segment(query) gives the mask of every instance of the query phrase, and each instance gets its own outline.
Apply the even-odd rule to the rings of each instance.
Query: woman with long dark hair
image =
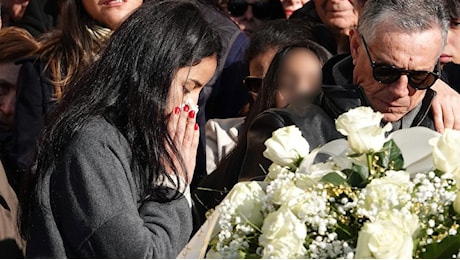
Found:
[[[79,80],[72,84],[59,103],[51,121],[42,133],[38,146],[38,153],[33,166],[28,195],[22,202],[21,230],[27,241],[27,257],[65,258],[175,258],[187,242],[192,231],[192,220],[188,185],[192,180],[199,134],[194,107],[201,89],[211,78],[217,66],[217,55],[221,50],[219,38],[204,18],[196,3],[185,1],[148,1],[123,23],[111,38],[97,62],[87,70]]]
[[[143,0],[102,0],[56,0],[56,7],[59,11],[59,20],[57,28],[45,34],[39,39],[41,46],[31,58],[22,61],[23,65],[19,74],[16,108],[15,139],[15,148],[9,155],[12,166],[17,169],[20,180],[24,172],[30,167],[33,152],[39,132],[42,130],[46,116],[54,107],[55,103],[61,99],[70,82],[77,79],[97,58],[101,49],[113,31],[137,8],[142,5]]]

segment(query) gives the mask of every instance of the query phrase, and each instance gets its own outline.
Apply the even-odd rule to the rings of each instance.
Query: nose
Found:
[[[248,6],[244,14],[243,13],[243,18],[247,20],[252,20],[254,16],[253,15],[252,5],[248,5]]]
[[[4,97],[3,97],[1,101],[0,102],[0,111],[3,115],[7,117],[12,116],[15,114],[15,95],[8,95]]]
[[[388,89],[392,96],[396,99],[405,97],[409,95],[409,91],[408,76],[406,75],[401,75],[401,76],[396,82],[389,84]]]

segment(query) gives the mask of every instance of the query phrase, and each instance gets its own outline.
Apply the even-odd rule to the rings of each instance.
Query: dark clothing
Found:
[[[337,117],[350,109],[360,106],[370,106],[363,90],[358,85],[352,85],[353,65],[350,57],[346,57],[335,64],[330,64],[331,71],[327,72],[330,76],[329,81],[339,85],[323,85],[321,95],[315,99],[314,104],[310,104],[312,100],[296,102],[283,109],[271,109],[260,114],[251,124],[246,140],[247,146],[239,156],[241,165],[237,165],[238,170],[217,167],[215,172],[204,178],[198,185],[199,189],[194,191],[192,197],[195,201],[196,210],[199,216],[203,217],[206,211],[219,204],[226,194],[218,191],[229,191],[237,182],[249,180],[265,174],[272,162],[262,156],[265,149],[264,142],[272,136],[272,132],[284,126],[295,125],[300,128],[302,134],[310,144],[310,150],[342,136],[336,129],[334,121]],[[428,89],[422,102],[418,107],[409,113],[399,121],[393,123],[393,130],[417,126],[423,126],[434,129],[434,124],[431,111],[431,102],[435,95],[435,91]],[[227,162],[228,167],[240,162]]]
[[[16,105],[15,126],[13,130],[13,139],[14,145],[11,151],[7,151],[6,160],[9,163],[5,163],[7,172],[11,169],[14,170],[17,179],[13,183],[21,183],[25,171],[27,171],[31,164],[33,159],[33,155],[37,138],[44,125],[45,115],[53,109],[55,102],[51,99],[54,92],[54,87],[49,80],[50,76],[49,71],[44,69],[44,64],[39,60],[32,58],[21,60],[22,66],[19,72],[17,88]],[[17,186],[14,186],[15,190],[17,190]]]
[[[444,65],[442,70],[441,73],[441,79],[445,82],[451,87],[455,90],[460,93],[460,64],[449,63]]]
[[[170,202],[162,203],[154,201],[141,201],[140,192],[136,185],[136,175],[141,174],[133,169],[133,164],[131,150],[126,139],[116,128],[100,116],[91,120],[76,133],[63,153],[61,158],[39,184],[38,197],[40,204],[34,204],[31,229],[31,236],[27,244],[26,257],[31,258],[175,258],[187,243],[192,229],[192,219],[190,207],[184,195]]]
[[[40,36],[40,35],[53,29],[57,24],[58,17],[57,13],[57,9],[51,8],[49,7],[56,5],[56,0],[33,0],[28,2],[29,3],[22,18],[17,22],[12,21],[10,25],[15,26],[21,27],[27,30],[30,34],[36,38]]]
[[[326,48],[329,52],[333,54],[337,54],[337,47],[336,40],[334,36],[331,31],[327,28],[321,20],[316,11],[314,1],[309,1],[301,8],[293,12],[289,19],[298,19],[303,20],[314,25],[313,28],[313,32],[314,36],[318,39],[317,43]]]
[[[203,89],[200,93],[198,103],[200,110],[197,116],[197,122],[200,127],[200,140],[197,152],[197,158],[194,176],[191,188],[196,187],[197,183],[206,175],[206,150],[205,125],[207,120],[211,118],[220,118],[235,117],[239,116],[241,108],[246,104],[249,91],[243,84],[243,79],[248,73],[247,65],[244,60],[244,53],[249,44],[249,39],[233,22],[220,11],[211,6],[203,5],[206,20],[211,23],[219,33],[223,48],[219,58],[218,67],[213,78]]]

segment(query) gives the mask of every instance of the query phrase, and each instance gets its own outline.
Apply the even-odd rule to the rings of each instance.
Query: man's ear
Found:
[[[357,59],[359,52],[361,49],[361,43],[362,45],[361,37],[359,33],[356,28],[352,28],[349,33],[350,47],[352,57],[353,61],[353,64],[355,64],[355,60]]]

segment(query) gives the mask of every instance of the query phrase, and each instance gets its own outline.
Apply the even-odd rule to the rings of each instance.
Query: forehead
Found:
[[[440,29],[433,28],[428,30],[410,33],[400,32],[392,32],[386,31],[376,34],[376,37],[371,41],[366,41],[369,47],[372,59],[377,62],[385,62],[402,68],[418,70],[431,70],[436,63],[442,50],[442,35]]]
[[[20,65],[16,65],[12,62],[8,62],[4,63],[0,63],[0,83],[7,83],[11,85],[15,86],[17,82],[18,72],[19,74]]]

